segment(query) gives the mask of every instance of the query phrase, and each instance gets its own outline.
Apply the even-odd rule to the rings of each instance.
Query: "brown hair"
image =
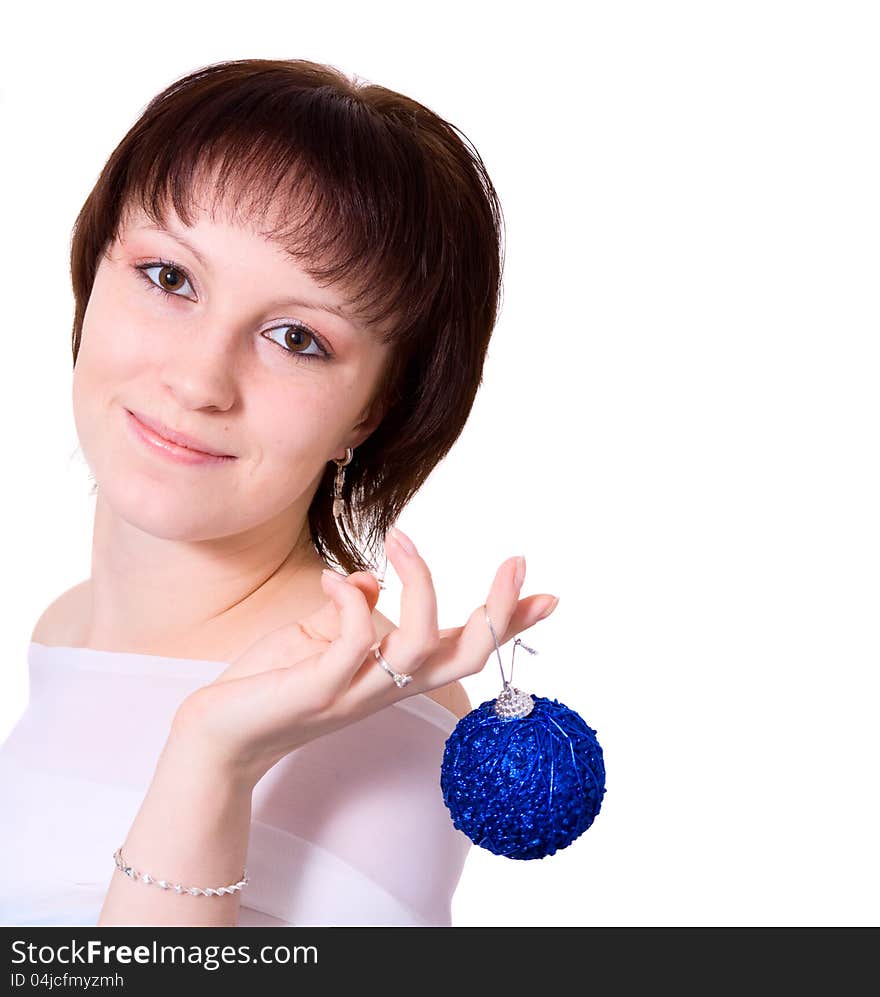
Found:
[[[460,435],[482,379],[483,362],[501,302],[504,249],[502,207],[480,156],[459,129],[409,97],[345,75],[334,67],[303,60],[247,59],[215,63],[181,77],[153,98],[110,156],[76,220],[71,243],[71,275],[75,300],[72,345],[75,366],[84,316],[100,258],[118,236],[130,207],[139,204],[154,222],[164,223],[163,209],[169,198],[182,221],[190,226],[196,190],[211,191],[211,205],[236,205],[236,217],[266,220],[270,212],[277,225],[262,233],[284,247],[322,287],[339,282],[367,327],[393,346],[386,375],[375,400],[384,418],[345,467],[345,512],[338,529],[331,510],[335,462],[329,461],[308,512],[311,537],[318,553],[348,571],[376,569],[375,553],[390,526]],[[369,561],[362,559],[360,544],[372,549]]]

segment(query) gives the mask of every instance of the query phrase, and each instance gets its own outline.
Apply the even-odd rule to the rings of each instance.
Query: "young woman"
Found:
[[[78,437],[96,487],[91,576],[50,604],[31,634],[29,707],[0,750],[0,790],[7,808],[0,847],[14,861],[0,901],[0,920],[7,924],[192,925],[446,925],[470,841],[451,824],[438,784],[444,741],[470,705],[459,680],[480,670],[495,650],[482,605],[459,627],[439,632],[431,570],[410,541],[391,525],[462,431],[479,385],[502,285],[502,212],[480,157],[450,124],[406,96],[350,80],[334,68],[305,61],[243,60],[207,66],[177,81],[153,99],[112,154],[75,222],[70,261],[76,306],[73,328],[73,402]],[[511,557],[498,568],[484,606],[502,643],[530,627],[556,606],[548,594],[519,599],[525,561]],[[399,626],[377,612],[379,548],[403,582]]]

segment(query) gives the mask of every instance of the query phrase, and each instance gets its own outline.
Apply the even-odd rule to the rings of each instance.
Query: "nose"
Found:
[[[162,365],[161,376],[163,386],[174,395],[179,407],[189,409],[210,408],[225,411],[233,405],[236,392],[236,364],[234,354],[235,347],[231,336],[211,335],[190,327],[187,331],[184,344],[177,343]]]

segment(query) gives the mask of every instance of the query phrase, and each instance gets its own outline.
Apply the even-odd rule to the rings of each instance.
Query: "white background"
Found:
[[[567,703],[597,729],[608,765],[606,802],[593,827],[567,849],[541,861],[516,862],[473,848],[453,905],[456,925],[877,925],[878,508],[878,271],[880,168],[876,5],[839,2],[445,4],[335,3],[331,7],[252,2],[118,5],[12,6],[0,61],[2,127],[4,543],[0,734],[11,729],[27,698],[26,646],[36,617],[61,591],[89,576],[93,502],[72,419],[68,247],[74,218],[110,152],[155,92],[200,65],[233,57],[309,58],[406,93],[459,126],[478,148],[498,189],[507,221],[505,296],[477,403],[462,438],[400,520],[433,569],[443,627],[459,625],[484,599],[498,563],[514,553],[528,557],[524,591],[559,594],[557,613],[522,636],[541,654],[517,653],[516,684]],[[465,685],[474,704],[497,694],[499,675],[495,658]],[[391,569],[378,609],[397,620],[397,579]]]

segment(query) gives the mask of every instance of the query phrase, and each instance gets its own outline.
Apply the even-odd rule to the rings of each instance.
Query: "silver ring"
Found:
[[[407,684],[412,681],[412,675],[396,672],[388,663],[381,653],[379,645],[374,648],[374,656],[385,671],[391,676],[398,688],[402,688]]]

